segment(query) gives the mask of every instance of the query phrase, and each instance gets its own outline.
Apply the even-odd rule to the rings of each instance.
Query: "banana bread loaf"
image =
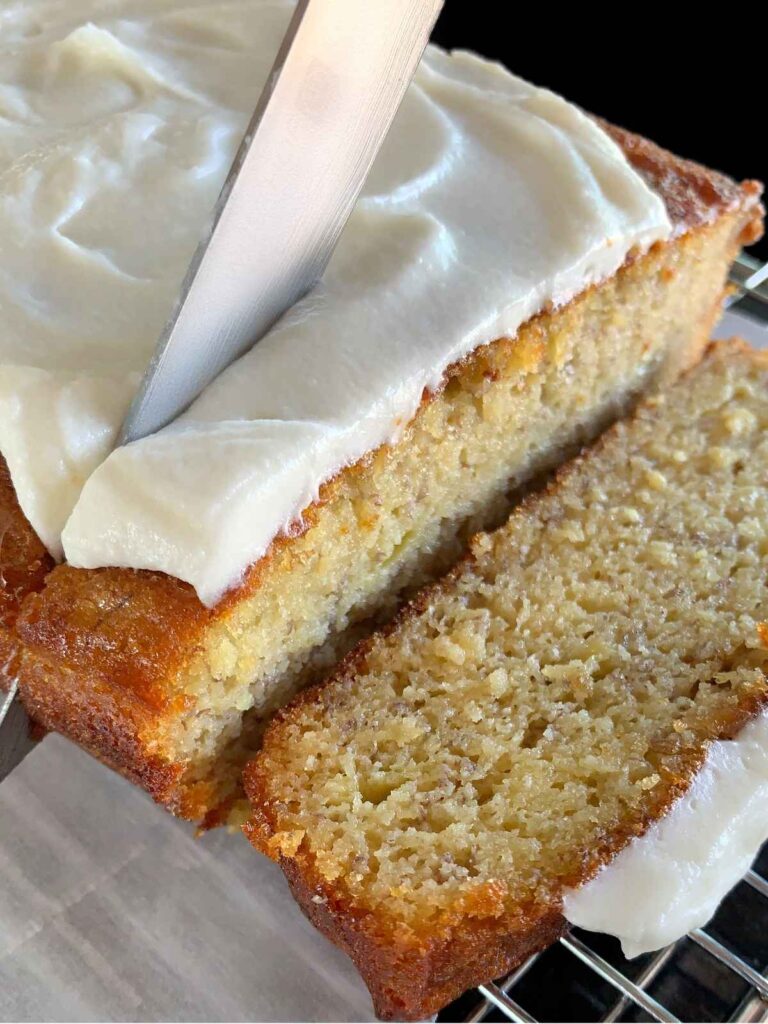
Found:
[[[560,309],[534,317],[511,338],[479,348],[447,371],[440,388],[428,394],[398,443],[381,448],[330,480],[288,535],[279,536],[236,588],[212,608],[205,607],[189,585],[160,573],[122,569],[81,570],[63,564],[50,573],[43,594],[28,600],[16,626],[17,649],[9,669],[19,676],[25,706],[39,722],[68,736],[143,787],[177,814],[214,824],[227,814],[240,794],[239,778],[270,714],[349,649],[355,640],[394,611],[402,594],[446,570],[459,555],[469,534],[502,523],[521,487],[593,437],[648,389],[670,380],[698,359],[719,310],[728,268],[739,247],[760,233],[759,188],[753,183],[739,184],[674,157],[632,134],[611,129],[632,164],[665,201],[675,234]]]

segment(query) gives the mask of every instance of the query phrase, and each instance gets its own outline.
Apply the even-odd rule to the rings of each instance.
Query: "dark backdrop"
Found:
[[[705,14],[706,6],[690,5],[688,18],[674,19],[675,5],[572,5],[577,14],[564,14],[559,5],[545,3],[519,5],[511,0],[447,0],[432,38],[447,48],[467,48],[504,63],[510,70],[538,84],[545,85],[592,112],[646,136],[673,151],[736,177],[768,180],[768,127],[761,109],[768,73],[764,56],[765,33],[749,16],[750,3],[740,0],[726,18]],[[750,251],[768,260],[768,243],[765,239]]]

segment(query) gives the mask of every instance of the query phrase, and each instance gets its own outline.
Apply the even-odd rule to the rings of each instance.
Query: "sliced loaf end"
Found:
[[[731,343],[713,346],[701,367],[610,431],[596,447],[564,470],[545,494],[528,499],[502,530],[475,538],[472,557],[408,608],[392,629],[359,646],[329,683],[303,694],[269,727],[262,752],[246,771],[246,787],[255,812],[245,831],[257,847],[281,863],[297,898],[311,919],[352,956],[370,988],[382,1018],[419,1019],[432,1013],[469,986],[498,976],[561,933],[563,889],[581,884],[666,811],[691,783],[713,739],[733,736],[768,700],[768,591],[765,584],[768,542],[768,356]]]

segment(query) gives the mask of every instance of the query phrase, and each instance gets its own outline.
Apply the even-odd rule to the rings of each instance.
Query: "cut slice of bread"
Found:
[[[245,829],[257,847],[281,863],[297,899],[312,920],[351,955],[372,991],[378,1014],[385,1019],[424,1019],[470,986],[499,976],[563,932],[563,889],[580,885],[667,811],[701,768],[709,741],[731,737],[768,702],[768,356],[734,343],[714,346],[701,366],[663,396],[651,400],[565,469],[542,495],[529,497],[501,530],[474,538],[472,555],[404,612],[393,628],[359,645],[329,682],[303,694],[269,726],[261,753],[246,770],[246,787],[255,813]]]
[[[50,575],[42,594],[27,601],[17,625],[18,653],[10,668],[20,676],[23,698],[31,714],[48,727],[61,731],[142,786],[172,810],[193,819],[220,820],[237,794],[242,769],[272,711],[349,649],[361,635],[392,614],[404,592],[444,572],[462,552],[469,533],[502,523],[518,490],[595,435],[645,391],[697,361],[717,313],[729,265],[740,244],[755,239],[761,227],[758,185],[739,184],[671,155],[629,133],[610,129],[638,170],[666,202],[675,234],[560,310],[542,314],[523,326],[515,339],[498,339],[449,369],[438,391],[427,396],[398,444],[382,447],[326,484],[289,536],[278,536],[264,557],[247,571],[244,583],[212,609],[204,608],[189,585],[157,573],[115,569],[88,571],[60,565]]]

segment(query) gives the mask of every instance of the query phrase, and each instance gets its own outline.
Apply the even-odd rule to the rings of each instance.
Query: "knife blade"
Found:
[[[165,328],[124,423],[118,443],[123,445],[159,430],[185,409],[210,381],[263,336],[279,317],[317,283],[330,257],[419,62],[443,0],[300,0],[241,146],[215,208],[209,232],[200,245],[187,272],[176,307]]]
[[[221,371],[260,339],[283,313],[316,284],[326,266],[418,64],[443,0],[299,0],[254,114],[213,211],[209,227],[186,273],[175,308],[164,330],[120,432],[118,444],[127,444],[159,429],[178,415]],[[21,704],[15,681],[7,693],[0,692],[0,782],[35,745],[32,724]]]

